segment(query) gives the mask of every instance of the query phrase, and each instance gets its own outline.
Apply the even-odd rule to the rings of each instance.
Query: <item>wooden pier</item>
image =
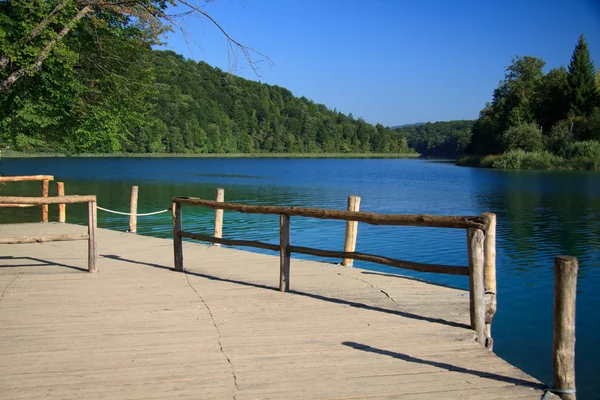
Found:
[[[0,398],[7,399],[387,399],[541,399],[544,385],[498,357],[475,340],[475,331],[470,328],[469,293],[408,278],[329,264],[291,259],[292,285],[289,292],[280,292],[280,257],[184,241],[185,272],[173,271],[173,241],[97,229],[97,274],[88,273],[88,244],[82,241],[1,245],[0,262]],[[87,234],[87,227],[62,223],[0,225],[0,237]]]

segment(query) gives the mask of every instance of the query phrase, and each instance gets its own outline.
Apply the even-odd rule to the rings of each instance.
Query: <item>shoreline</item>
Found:
[[[421,155],[417,153],[196,153],[192,154],[184,153],[85,153],[68,155],[63,153],[24,153],[12,151],[6,151],[1,154],[0,158],[292,158],[331,159],[371,158],[386,159],[399,159],[417,158]]]

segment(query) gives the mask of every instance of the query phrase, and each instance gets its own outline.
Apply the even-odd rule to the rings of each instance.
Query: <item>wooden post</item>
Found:
[[[49,180],[46,179],[42,181],[42,197],[48,197],[49,189]],[[42,208],[42,220],[43,224],[48,222],[48,206],[49,205],[45,204],[41,206]]]
[[[290,252],[288,248],[290,244],[290,215],[280,214],[280,279],[279,290],[283,292],[289,291],[290,281]]]
[[[215,209],[215,213],[214,236],[216,238],[222,238],[223,216],[223,209]],[[216,202],[224,202],[224,189],[218,188],[216,191]],[[222,246],[218,243],[214,243],[215,246]]]
[[[493,349],[493,340],[491,334],[491,326],[493,317],[497,309],[497,296],[496,273],[496,215],[493,213],[483,213],[482,215],[486,221],[486,227],[484,243],[484,287],[486,311],[485,314],[485,326],[486,348]]]
[[[358,221],[346,221],[346,232],[345,237],[344,252],[354,252],[356,248]],[[348,196],[348,205],[347,210],[350,211],[355,212],[359,211],[360,207],[360,202],[361,198],[358,196]],[[342,264],[344,266],[353,266],[353,259],[343,259]]]
[[[484,292],[484,234],[482,230],[473,228],[467,230],[468,254],[469,271],[470,275],[469,279],[470,311],[471,328],[475,330],[477,335],[477,340],[481,345],[485,345],[485,315]]]
[[[138,192],[138,186],[132,186],[131,190],[130,209],[129,229],[129,233],[136,233],[137,229],[137,214]]]
[[[96,236],[97,230],[97,202],[88,202],[88,271],[91,273],[97,273],[96,259],[97,261],[97,240]]]
[[[183,252],[182,239],[178,233],[182,231],[182,221],[181,204],[177,203],[173,203],[172,206],[173,228],[173,234],[174,256],[174,270],[184,272],[183,259]]]
[[[555,269],[554,292],[553,353],[553,381],[555,392],[562,400],[576,400],[575,387],[575,311],[578,267],[578,258],[567,256],[556,256],[554,263]]]
[[[66,205],[64,204],[59,204],[58,207],[59,212],[58,221],[60,223],[65,223],[66,221]],[[59,196],[63,196],[65,195],[64,184],[63,182],[56,182],[57,186],[57,195]]]

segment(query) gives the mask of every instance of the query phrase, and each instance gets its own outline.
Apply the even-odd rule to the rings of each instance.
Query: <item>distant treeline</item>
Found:
[[[461,160],[461,164],[489,166],[506,169],[547,169],[556,168],[600,170],[600,76],[595,70],[586,41],[582,34],[572,55],[568,69],[561,67],[543,73],[544,60],[529,56],[514,58],[512,64],[506,68],[505,78],[494,91],[492,102],[487,104],[472,128],[473,134],[467,151],[472,157]]]
[[[240,78],[226,73],[205,63],[188,60],[172,52],[153,51],[150,61],[156,76],[156,102],[146,124],[130,128],[131,137],[121,144],[124,150],[134,152],[250,153],[255,152],[298,153],[410,153],[405,137],[379,124],[373,125],[315,103],[304,97],[297,98],[287,89]]]
[[[414,149],[419,153],[425,156],[456,158],[464,153],[471,139],[471,129],[475,121],[469,120],[455,120],[457,121],[427,123],[403,126],[393,129],[398,133],[406,138],[409,147]]]

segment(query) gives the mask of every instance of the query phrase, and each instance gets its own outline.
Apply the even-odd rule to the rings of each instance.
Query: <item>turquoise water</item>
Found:
[[[577,384],[579,399],[595,398],[593,385],[600,357],[600,322],[593,317],[600,302],[600,174],[587,172],[513,172],[457,167],[450,163],[421,160],[327,159],[229,159],[42,158],[38,159],[5,159],[0,162],[0,173],[5,175],[52,174],[65,183],[67,194],[97,194],[99,206],[127,212],[131,185],[139,185],[139,213],[169,208],[172,196],[191,196],[213,199],[216,187],[224,187],[226,201],[250,203],[345,209],[348,195],[361,195],[361,210],[386,213],[428,213],[442,215],[476,215],[490,210],[498,215],[498,309],[493,326],[496,353],[546,383],[551,382],[553,259],[558,254],[578,256],[580,265],[577,300]],[[360,223],[357,250],[407,260],[455,265],[467,265],[466,236],[463,230],[372,226]],[[343,248],[345,225],[343,221],[327,221],[292,217],[292,242],[296,245],[338,250]],[[225,212],[224,237],[258,240],[274,243],[278,242],[278,217]],[[184,207],[184,229],[211,234],[214,215],[212,210]],[[171,237],[170,213],[139,219],[138,234]],[[358,262],[357,267],[400,273],[467,289],[467,278],[402,271]],[[40,208],[21,209],[0,209],[0,222],[40,221]],[[13,183],[0,186],[0,194],[39,195],[41,183]],[[99,227],[127,230],[128,218],[99,212]],[[87,217],[84,205],[72,205],[67,207],[67,222],[84,223]],[[50,206],[51,220],[56,220],[57,208]],[[57,193],[52,184],[50,194]]]

